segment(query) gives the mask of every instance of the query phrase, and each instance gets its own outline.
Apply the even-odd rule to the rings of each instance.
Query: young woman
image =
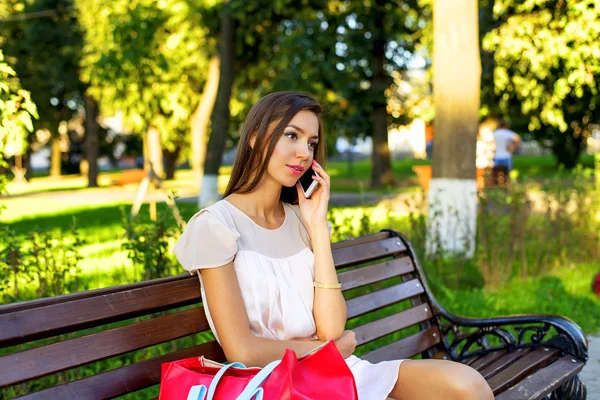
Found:
[[[283,357],[286,348],[293,349],[299,356],[332,339],[354,373],[360,400],[411,399],[494,399],[491,390],[480,374],[468,366],[444,360],[394,360],[373,364],[353,356],[356,344],[353,331],[345,331],[346,307],[339,285],[331,251],[329,226],[326,220],[330,190],[330,178],[322,168],[325,139],[321,118],[323,107],[308,95],[295,92],[277,92],[265,96],[252,107],[245,122],[230,181],[223,200],[195,214],[190,220],[174,250],[179,261],[186,270],[199,272],[203,302],[210,326],[229,361],[238,361],[250,366],[262,366]],[[319,187],[309,199],[305,197],[296,181],[310,167],[318,173]]]

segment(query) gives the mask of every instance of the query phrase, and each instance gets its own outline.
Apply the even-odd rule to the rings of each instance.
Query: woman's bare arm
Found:
[[[311,167],[320,175],[312,178],[320,183],[319,187],[310,199],[305,199],[298,184],[297,189],[301,214],[308,228],[311,239],[315,262],[315,281],[322,283],[337,283],[338,279],[332,254],[329,230],[327,224],[327,213],[330,190],[330,177],[314,159]],[[345,300],[340,289],[320,288],[315,288],[315,294],[313,308],[313,313],[316,324],[318,338],[324,341],[339,339],[343,335],[347,318],[347,312]]]
[[[315,288],[313,311],[317,329],[316,333],[318,338],[323,341],[336,340],[341,337],[344,332],[347,316],[346,302],[340,289],[335,289]],[[338,282],[338,278],[333,259],[329,231],[327,224],[320,226],[313,226],[310,233],[315,261],[315,281],[325,283],[334,283]]]
[[[251,333],[249,321],[243,301],[240,288],[232,262],[224,266],[201,270],[208,305],[212,319],[226,357],[231,362],[235,361],[241,362],[247,366],[258,366],[262,367],[275,360],[281,359],[288,348],[296,352],[298,358],[325,342],[320,341],[304,340],[275,340],[260,338]]]

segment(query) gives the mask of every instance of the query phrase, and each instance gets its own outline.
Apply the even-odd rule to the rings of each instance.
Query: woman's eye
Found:
[[[297,134],[292,132],[286,132],[285,134],[288,138],[293,139],[297,138]]]
[[[312,143],[309,143],[309,147],[314,150],[315,148],[316,150],[317,145],[318,144],[314,142],[310,142]]]

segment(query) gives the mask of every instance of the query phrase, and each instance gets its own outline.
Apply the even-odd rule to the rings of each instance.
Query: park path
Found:
[[[600,336],[588,336],[589,352],[589,358],[588,362],[581,373],[582,380],[586,384],[588,392],[587,400],[600,400]]]

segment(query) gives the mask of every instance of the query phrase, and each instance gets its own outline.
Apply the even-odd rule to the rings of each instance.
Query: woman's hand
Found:
[[[306,199],[299,183],[296,184],[299,202],[300,212],[302,219],[309,229],[316,228],[322,226],[327,227],[327,218],[328,204],[330,196],[330,177],[314,159],[312,163],[312,169],[320,176],[313,176],[313,179],[319,182],[319,186],[313,193],[310,198]]]
[[[350,330],[345,330],[342,336],[334,342],[337,348],[343,357],[344,359],[349,357],[354,353],[357,343],[354,332]]]

